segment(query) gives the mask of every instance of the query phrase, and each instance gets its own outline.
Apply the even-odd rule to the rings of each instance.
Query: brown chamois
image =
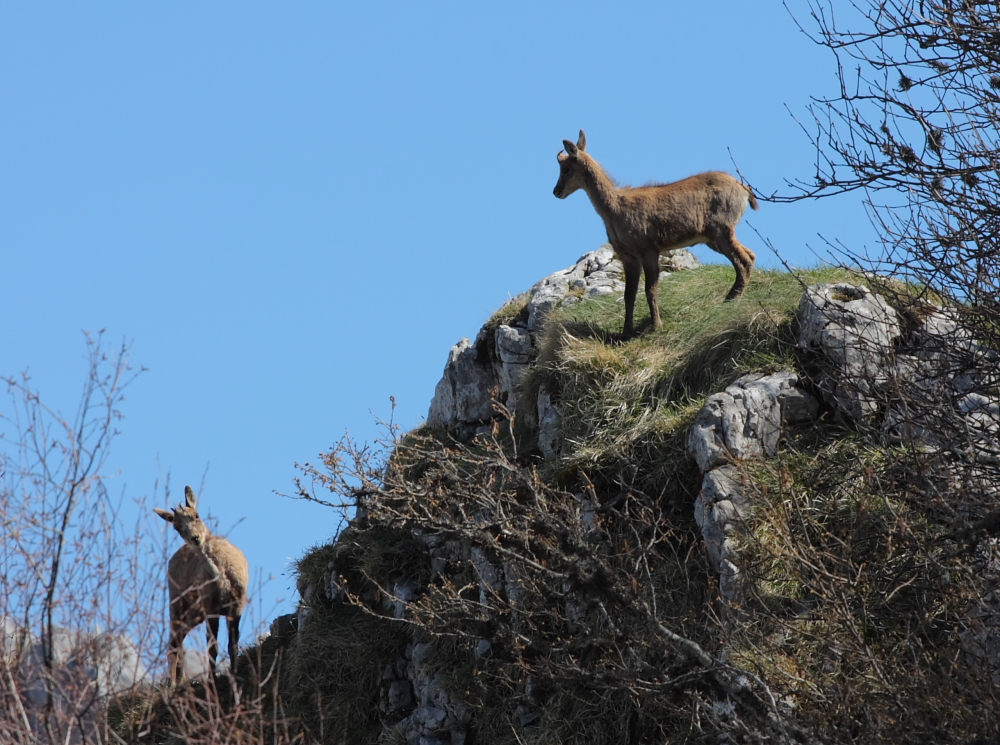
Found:
[[[583,129],[576,144],[563,139],[565,151],[557,154],[561,174],[553,193],[562,200],[579,189],[584,189],[605,224],[609,241],[624,267],[626,285],[624,336],[634,336],[633,314],[640,274],[645,273],[645,291],[654,329],[662,327],[656,296],[659,277],[659,257],[661,253],[702,243],[728,258],[736,269],[736,281],[724,300],[733,301],[744,292],[756,259],[755,254],[737,240],[734,229],[749,205],[756,211],[759,205],[751,190],[729,175],[721,172],[706,172],[672,183],[637,187],[617,186],[595,159],[585,152],[586,139]]]
[[[185,542],[170,559],[168,570],[170,606],[170,636],[168,650],[168,668],[171,683],[175,684],[183,675],[183,645],[186,635],[201,622],[206,621],[210,669],[214,678],[218,651],[219,618],[223,616],[227,619],[228,645],[231,673],[236,674],[240,619],[247,597],[249,569],[247,560],[242,552],[225,539],[212,534],[197,513],[196,497],[190,486],[185,486],[185,504],[170,511],[154,508],[154,512],[172,525]]]

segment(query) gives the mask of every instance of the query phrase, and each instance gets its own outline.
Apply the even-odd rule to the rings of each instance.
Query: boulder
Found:
[[[783,424],[810,420],[815,417],[820,403],[798,385],[798,375],[790,370],[769,375],[753,374],[742,377],[724,391],[710,396],[691,427],[688,437],[688,448],[704,472],[733,461],[749,458],[771,457],[776,454]]]
[[[886,397],[894,344],[901,334],[900,324],[896,312],[883,298],[864,287],[844,283],[813,285],[805,291],[799,307],[800,325],[799,344],[814,384],[828,403],[849,420],[859,422],[871,419],[879,410]]]

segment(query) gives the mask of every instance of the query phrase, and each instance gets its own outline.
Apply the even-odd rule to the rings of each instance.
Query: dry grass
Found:
[[[747,466],[755,511],[738,543],[744,568],[745,614],[731,637],[731,658],[769,680],[775,693],[794,703],[819,731],[832,728],[853,732],[865,720],[863,741],[923,742],[929,739],[971,738],[998,725],[987,712],[996,711],[997,695],[985,666],[974,664],[963,653],[959,634],[972,623],[967,612],[984,591],[981,560],[957,551],[947,537],[951,524],[935,506],[925,475],[933,471],[928,455],[880,446],[854,433],[831,427],[805,447],[790,450],[777,460]]]

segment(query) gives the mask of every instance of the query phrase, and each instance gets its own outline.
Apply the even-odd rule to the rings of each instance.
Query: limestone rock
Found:
[[[31,730],[39,735],[38,743],[51,742],[45,736],[47,720],[52,726],[53,745],[82,745],[93,742],[92,736],[98,729],[102,706],[109,696],[152,681],[133,642],[125,636],[103,633],[85,633],[56,628],[52,638],[53,664],[51,676],[46,667],[42,642],[8,617],[3,617],[3,656],[19,692]],[[51,718],[48,713],[50,691],[54,708]]]
[[[413,694],[412,685],[409,681],[403,680],[395,680],[390,685],[388,691],[388,712],[394,712],[408,708],[413,703]]]
[[[518,393],[520,382],[534,356],[533,335],[526,329],[500,325],[495,332],[495,345],[500,362],[497,374],[500,399],[511,413],[516,410]]]
[[[808,420],[816,415],[819,403],[809,394],[797,386],[798,377],[794,372],[784,371],[768,375],[752,374],[741,378],[723,392],[711,395],[697,416],[688,436],[688,447],[703,472],[735,460],[776,455],[783,422]]]
[[[562,438],[561,426],[562,416],[561,411],[544,385],[541,385],[537,400],[538,434],[538,446],[546,460],[558,457],[561,448]]]
[[[453,427],[460,423],[472,423],[489,421],[493,417],[492,390],[498,383],[491,367],[482,365],[478,358],[476,347],[464,337],[451,349],[442,378],[437,385],[427,418],[427,424],[431,426]]]
[[[741,473],[735,463],[745,459],[774,457],[777,453],[785,424],[804,423],[815,419],[820,403],[798,385],[798,376],[789,370],[768,375],[754,374],[743,376],[723,392],[711,395],[688,431],[688,448],[703,473],[702,486],[695,503],[695,519],[701,531],[709,561],[719,574],[724,610],[736,606],[740,596],[740,562],[736,545],[730,537],[749,513],[750,501],[746,494]]]
[[[894,344],[901,332],[897,314],[882,297],[863,287],[844,283],[813,285],[806,290],[799,307],[800,325],[800,347],[809,358],[813,381],[830,405],[851,420],[859,422],[870,418],[877,413],[885,395]]]
[[[545,277],[531,288],[527,328],[534,332],[541,328],[548,313],[560,305],[569,305],[584,297],[590,298],[611,295],[623,296],[624,290],[623,267],[609,244],[604,244],[597,250],[583,255],[573,266]],[[699,267],[697,259],[686,249],[679,249],[660,257],[661,274]]]
[[[494,397],[513,414],[517,409],[521,380],[536,355],[536,335],[543,327],[545,318],[554,308],[588,298],[609,295],[624,296],[623,268],[608,243],[596,250],[585,254],[573,266],[544,277],[529,290],[525,318],[500,325],[490,332],[484,327],[474,343],[464,338],[452,348],[442,378],[436,388],[427,418],[428,426],[455,429],[462,438],[489,431],[489,423],[499,415],[494,404]],[[547,394],[523,408],[529,418],[537,411],[540,447],[546,458],[556,457],[562,437],[559,432],[560,414],[551,394]],[[661,256],[661,275],[698,266],[698,260],[685,248]],[[522,294],[510,302],[524,302]]]
[[[581,257],[574,266],[554,273],[544,278],[534,285],[530,290],[531,298],[528,305],[528,319],[527,326],[530,331],[536,331],[541,328],[548,313],[560,305],[569,297],[598,296],[624,290],[621,264],[615,260],[614,253],[608,243],[596,251],[590,252]]]
[[[940,309],[928,313],[921,323],[897,349],[894,364],[890,370],[892,376],[891,397],[887,405],[882,430],[889,440],[940,450],[964,451],[969,459],[995,463],[1000,455],[1000,359],[995,351],[981,347],[953,312]],[[951,401],[953,406],[941,405]]]

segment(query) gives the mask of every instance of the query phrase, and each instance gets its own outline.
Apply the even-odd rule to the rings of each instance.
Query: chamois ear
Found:
[[[196,497],[193,491],[190,486],[185,486],[185,501],[187,506],[192,509],[196,509]]]
[[[174,516],[172,512],[158,508],[154,508],[154,512],[167,522],[173,523],[174,519]]]
[[[584,130],[581,129],[579,133],[579,139],[578,137],[577,147],[579,151],[585,151],[586,145],[586,138]]]
[[[568,140],[563,140],[564,148],[568,154],[572,157],[578,157],[578,151],[577,146]]]

